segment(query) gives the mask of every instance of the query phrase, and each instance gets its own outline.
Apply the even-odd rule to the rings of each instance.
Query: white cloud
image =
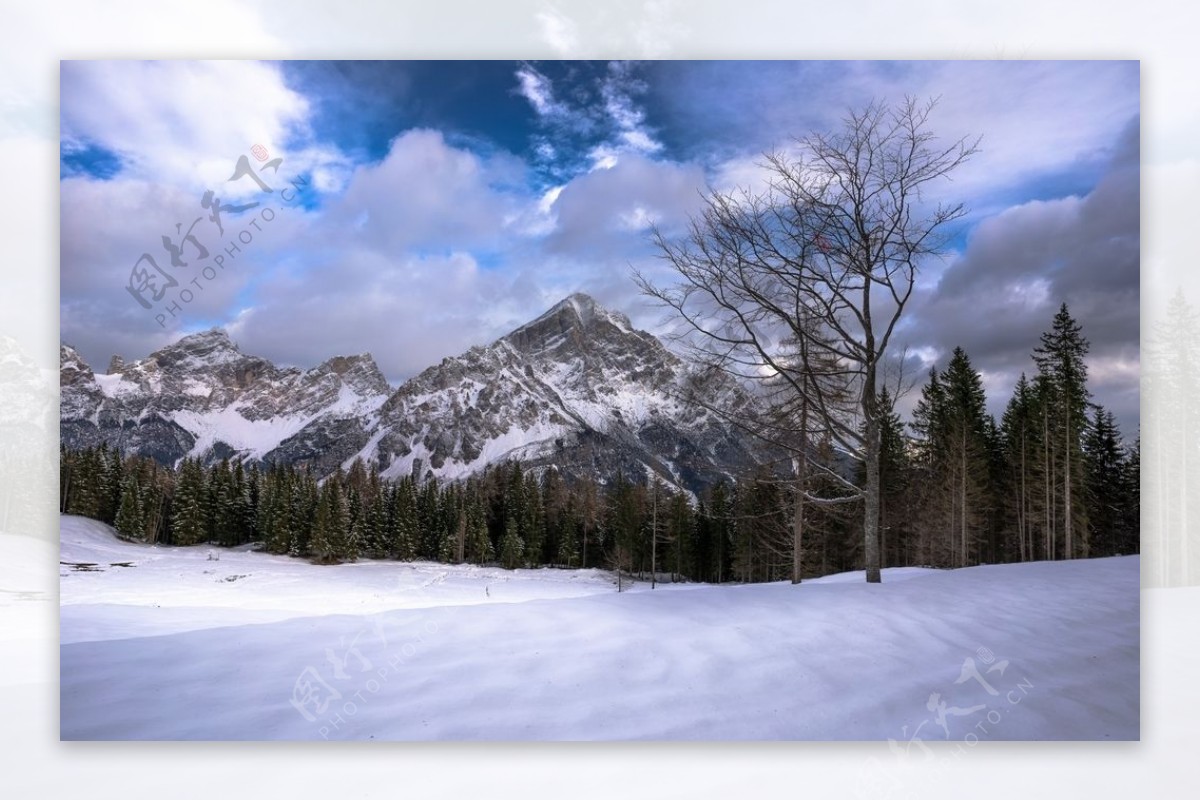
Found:
[[[538,114],[544,116],[549,116],[561,113],[565,110],[554,100],[552,84],[548,78],[530,65],[526,64],[521,66],[515,74],[518,80],[518,91],[531,105]]]
[[[590,170],[607,170],[616,166],[619,161],[619,151],[610,145],[606,144],[602,144],[595,147],[589,152],[588,156],[591,162]]]
[[[633,95],[645,92],[645,86],[632,75],[632,66],[623,62],[612,62],[600,90],[605,102],[605,110],[617,130],[617,137],[621,148],[649,154],[662,150],[662,144],[655,140],[645,123],[645,113],[636,103]]]
[[[386,157],[377,164],[359,165],[349,179],[344,194],[328,206],[323,227],[330,242],[337,242],[348,224],[355,223],[360,244],[367,244],[399,257],[407,248],[462,248],[497,244],[506,222],[530,199],[496,186],[509,181],[512,165],[504,160],[486,160],[469,151],[451,146],[437,130],[413,129],[394,139]]]
[[[549,7],[536,13],[535,18],[542,36],[559,55],[565,57],[577,51],[579,45],[578,28],[576,22],[556,8]]]
[[[240,198],[260,191],[250,179],[228,183],[238,159],[257,144],[266,148],[269,157],[285,159],[279,170],[292,175],[312,170],[320,188],[335,191],[347,166],[344,156],[330,145],[313,145],[308,120],[311,109],[306,98],[286,86],[278,66],[259,62],[116,61],[86,62],[70,61],[62,65],[62,137],[66,150],[95,143],[119,155],[125,175],[196,192],[220,186],[224,195]],[[270,172],[262,176],[270,185]]]

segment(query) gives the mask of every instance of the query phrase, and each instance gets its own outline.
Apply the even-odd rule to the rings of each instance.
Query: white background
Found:
[[[786,58],[1140,58],[1143,96],[1143,332],[1147,330],[1170,291],[1189,286],[1199,202],[1200,49],[1195,3],[939,2],[607,2],[352,2],[209,0],[185,5],[147,2],[0,2],[0,224],[4,246],[0,271],[0,331],[52,372],[58,344],[58,60],[66,58]],[[18,618],[0,613],[0,794],[14,797],[515,797],[853,797],[869,791],[900,797],[1129,797],[1196,796],[1200,790],[1194,758],[1199,740],[1200,586],[1143,592],[1142,743],[983,743],[957,756],[944,749],[935,762],[896,767],[887,782],[863,782],[865,768],[894,764],[886,744],[509,744],[505,745],[58,743],[56,516],[47,508],[44,530],[32,531],[46,548],[3,553],[0,576],[32,576],[48,597]],[[1200,545],[1195,531],[1145,532],[1147,547]],[[45,459],[57,459],[56,430],[45,436]]]

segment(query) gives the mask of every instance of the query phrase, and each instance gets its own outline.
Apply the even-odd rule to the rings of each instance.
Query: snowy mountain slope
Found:
[[[908,570],[875,586],[856,580],[734,586],[682,585],[618,593],[595,571],[516,571],[507,585],[463,566],[436,566],[446,577],[427,586],[419,603],[385,587],[389,573],[401,584],[433,565],[381,563],[327,567],[253,553],[222,552],[220,562],[206,562],[203,548],[169,549],[118,542],[102,523],[63,517],[63,559],[107,565],[96,572],[62,566],[61,729],[62,739],[691,740],[891,739],[914,763],[927,759],[925,743],[950,742],[966,748],[981,740],[1139,738],[1139,559],[1131,557],[975,567],[950,571]],[[259,600],[243,613],[235,607],[252,596]],[[498,603],[497,590],[514,595]]]
[[[22,440],[21,434],[38,430],[48,430],[53,424],[53,413],[55,397],[52,374],[43,370],[26,354],[15,340],[8,336],[0,335],[0,430],[6,431],[6,437]]]
[[[635,330],[625,316],[605,309],[586,295],[576,294],[491,344],[442,361],[391,391],[370,356],[337,357],[312,370],[282,369],[261,358],[245,355],[218,329],[190,336],[130,365],[115,359],[107,374],[96,374],[69,345],[61,347],[62,437],[69,447],[91,446],[101,441],[172,464],[185,454],[210,459],[236,455],[250,459],[308,464],[323,475],[360,457],[378,461],[385,476],[460,478],[509,458],[537,468],[552,465],[567,475],[609,478],[619,471],[638,479],[652,471],[671,484],[694,490],[754,463],[744,441],[718,418],[678,399],[695,386],[686,366],[650,334]],[[709,400],[747,401],[733,384],[708,385]]]
[[[63,344],[60,357],[61,435],[69,447],[84,447],[105,441],[127,452],[138,453],[170,465],[187,455],[212,459],[236,455],[251,459],[266,459],[283,447],[287,461],[301,461],[315,449],[328,454],[341,448],[353,453],[364,441],[373,416],[392,391],[370,356],[334,357],[314,369],[279,368],[264,359],[243,354],[222,330],[215,329],[183,338],[141,360],[126,364],[115,357],[107,374],[95,374],[74,349]]]
[[[586,295],[575,294],[487,347],[477,347],[428,369],[401,386],[381,411],[381,432],[360,455],[381,460],[386,477],[411,474],[456,478],[476,471],[484,466],[510,457],[536,467],[553,464],[565,474],[610,477],[619,470],[634,478],[653,471],[671,483],[690,488],[709,482],[753,461],[743,442],[716,418],[679,400],[688,389],[689,374],[684,364],[650,334],[635,330],[625,316],[606,310]]]

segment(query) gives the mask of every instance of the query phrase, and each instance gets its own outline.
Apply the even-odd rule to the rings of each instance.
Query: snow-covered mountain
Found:
[[[62,346],[62,436],[70,447],[102,441],[170,463],[188,454],[211,459],[237,455],[269,462],[306,463],[325,474],[360,457],[378,462],[385,476],[460,478],[510,458],[537,468],[553,465],[568,476],[610,477],[618,471],[639,479],[651,470],[678,487],[698,488],[749,464],[753,458],[740,437],[710,413],[680,399],[694,387],[687,366],[648,333],[635,330],[626,316],[605,309],[586,295],[576,294],[491,344],[442,361],[392,391],[369,355],[333,358],[314,370],[280,369],[263,359],[242,354],[221,330],[190,336],[137,362],[125,364],[116,358],[106,374],[94,374],[73,349]],[[707,392],[738,393],[731,384]]]
[[[54,397],[52,372],[40,368],[11,337],[0,335],[0,430],[7,432],[10,437],[16,434],[26,435],[36,431],[45,431],[52,428],[54,416]]]
[[[222,330],[214,329],[184,338],[140,360],[126,364],[115,356],[106,374],[94,373],[73,348],[63,344],[60,351],[61,437],[68,447],[84,447],[105,441],[129,453],[137,453],[171,464],[188,455],[214,459],[237,455],[250,459],[267,460],[295,437],[321,438],[331,453],[346,447],[339,434],[351,439],[350,454],[366,430],[373,426],[378,410],[392,391],[370,355],[332,358],[314,369],[279,368],[263,358],[243,354]]]

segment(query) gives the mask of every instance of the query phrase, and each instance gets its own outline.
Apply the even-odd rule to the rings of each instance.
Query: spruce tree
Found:
[[[310,539],[308,545],[308,552],[311,560],[319,564],[333,564],[354,559],[354,549],[349,536],[349,516],[346,500],[341,485],[340,474],[329,478],[321,485]]]
[[[136,473],[132,470],[122,481],[120,498],[114,524],[117,533],[124,539],[135,541],[143,541],[145,537],[145,521],[143,513],[141,488]]]
[[[950,448],[947,455],[953,495],[951,506],[955,513],[954,529],[958,535],[952,564],[960,567],[978,561],[975,549],[991,505],[989,422],[986,413],[986,400],[980,374],[974,369],[962,348],[956,348],[943,377],[945,387],[947,424],[946,438]]]
[[[1039,527],[1039,500],[1037,472],[1041,454],[1040,433],[1040,414],[1033,388],[1023,372],[1014,389],[1001,420],[1001,433],[1008,476],[1005,486],[1008,503],[1008,518],[1011,522],[1012,538],[1016,540],[1014,546],[1009,548],[1010,554],[1020,561],[1036,559]]]
[[[562,524],[559,530],[555,560],[559,565],[569,568],[577,567],[579,563],[579,557],[577,536],[574,530],[575,526],[573,520]]]
[[[1132,499],[1128,497],[1127,467],[1125,455],[1115,417],[1101,406],[1097,406],[1085,434],[1084,447],[1086,470],[1087,514],[1091,555],[1106,556],[1123,553],[1130,538],[1125,530],[1128,520],[1125,511],[1131,504]]]
[[[208,541],[209,525],[207,511],[205,477],[204,470],[198,460],[185,457],[180,467],[174,497],[172,501],[172,538],[174,543],[180,545],[193,545]]]
[[[476,564],[484,564],[494,561],[495,553],[490,537],[485,513],[479,500],[477,499],[468,506],[466,519],[467,531],[467,559]]]
[[[909,461],[908,442],[900,416],[895,409],[894,399],[885,388],[880,394],[878,403],[880,418],[880,516],[879,522],[881,567],[909,564],[909,505],[912,499],[911,468]]]
[[[515,518],[509,517],[505,527],[505,533],[502,539],[500,556],[503,566],[508,569],[515,569],[521,565],[524,554],[524,544],[519,535],[519,526]]]
[[[115,525],[115,520],[125,487],[125,470],[120,451],[116,448],[110,449],[103,442],[98,453],[97,465],[100,469],[98,485],[97,510],[98,519],[111,525]]]
[[[1063,303],[1054,318],[1051,330],[1043,334],[1034,355],[1048,405],[1045,411],[1046,435],[1052,445],[1049,452],[1054,462],[1052,466],[1057,490],[1054,505],[1057,509],[1055,524],[1061,522],[1062,554],[1065,559],[1088,555],[1086,512],[1084,489],[1084,466],[1082,462],[1082,435],[1086,426],[1086,412],[1090,394],[1087,388],[1087,367],[1085,359],[1090,343],[1082,336],[1080,326],[1070,315],[1067,305]]]
[[[1140,503],[1140,436],[1126,449],[1124,479],[1125,488],[1123,493],[1126,503],[1121,515],[1120,530],[1123,540],[1117,542],[1117,553],[1127,554],[1140,553],[1141,508]]]
[[[140,502],[144,521],[143,540],[150,543],[157,543],[166,536],[166,501],[163,483],[163,470],[153,460],[142,460],[139,465]]]
[[[237,510],[235,506],[235,490],[232,473],[228,459],[224,459],[209,470],[208,480],[209,530],[208,540],[224,546],[238,545],[237,518]]]
[[[391,488],[388,502],[387,531],[388,554],[392,558],[404,561],[411,561],[417,557],[418,529],[415,489],[412,479],[406,476]]]

